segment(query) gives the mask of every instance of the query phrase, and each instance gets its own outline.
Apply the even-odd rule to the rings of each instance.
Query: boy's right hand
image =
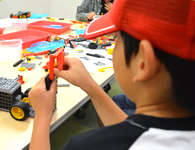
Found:
[[[54,70],[54,74],[59,77],[63,78],[72,84],[79,87],[85,91],[87,91],[87,89],[90,85],[91,83],[95,82],[91,76],[88,72],[83,64],[79,59],[75,58],[65,58],[64,63],[64,69],[62,70],[61,71],[56,68]]]

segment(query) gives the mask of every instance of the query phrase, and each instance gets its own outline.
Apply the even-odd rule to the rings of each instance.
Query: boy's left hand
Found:
[[[31,90],[29,93],[29,98],[36,115],[34,116],[37,117],[41,117],[45,118],[47,117],[51,118],[51,117],[53,113],[56,97],[57,84],[54,80],[51,84],[50,90],[48,92],[46,89],[45,81],[45,77],[42,77]]]

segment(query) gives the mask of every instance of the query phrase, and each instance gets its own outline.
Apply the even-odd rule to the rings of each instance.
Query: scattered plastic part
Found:
[[[55,34],[61,34],[69,30],[72,24],[68,23],[56,22],[50,21],[46,21],[40,20],[42,21],[38,21],[31,23],[28,24],[28,28],[30,29],[34,29],[48,32]],[[61,29],[57,28],[53,28],[43,27],[46,26],[51,26],[49,25],[55,26],[53,25],[57,26],[61,26],[62,27]]]
[[[5,28],[0,28],[0,35],[2,35]]]
[[[48,38],[48,36],[51,36],[51,33],[41,31],[32,29],[26,29],[28,30],[24,30],[15,32],[2,35],[0,35],[0,39],[3,40],[17,39],[21,39],[23,41],[22,46],[23,50],[24,49],[31,46],[34,43],[41,41],[46,41]]]
[[[98,58],[106,58],[104,56],[97,54],[86,53],[86,55]]]
[[[46,54],[43,56],[46,58],[48,58],[48,55]]]
[[[105,72],[105,69],[98,69],[99,72]]]
[[[80,57],[78,58],[84,59],[88,61],[91,60],[87,57]]]
[[[39,62],[38,65],[41,65],[42,63],[43,62]]]
[[[72,20],[69,21],[72,22],[74,24],[83,24],[84,22]]]
[[[83,37],[78,37],[80,38],[75,38],[71,41],[80,42],[85,41],[87,40]]]
[[[27,58],[27,62],[30,63],[31,59],[32,58]]]
[[[39,56],[35,56],[35,59],[41,59],[43,58]]]
[[[36,57],[32,56],[27,57],[31,59],[29,60],[35,60],[35,58]]]
[[[113,53],[114,48],[108,48],[107,50],[107,54],[108,54],[112,55]]]
[[[29,71],[33,69],[34,68],[29,67],[28,70]]]
[[[98,69],[98,71],[103,72],[105,72],[105,69],[112,68],[114,67],[106,67],[104,68]]]
[[[21,71],[25,71],[27,69],[25,67],[21,67],[17,70]]]
[[[71,85],[69,84],[57,84],[57,87],[69,87]]]
[[[46,50],[41,52],[35,53],[31,53],[23,54],[24,58],[26,56],[36,56],[40,55],[47,54],[51,51],[48,50]]]
[[[32,44],[29,48],[25,48],[30,52],[37,53],[37,52],[41,52],[47,50],[54,50],[58,48],[66,46],[65,45],[65,44],[63,40],[60,40],[57,42],[54,41],[54,42],[43,41]]]
[[[93,63],[98,66],[102,66],[106,64],[99,61],[96,62]]]
[[[21,59],[15,63],[14,62],[13,67],[16,67],[20,64],[26,59],[24,58],[22,59]]]
[[[51,21],[55,21],[55,18],[47,17],[45,18]]]
[[[18,82],[22,84],[24,84],[26,82],[23,80],[23,76],[21,75],[18,76],[19,78]]]
[[[25,69],[31,68],[35,69],[36,63],[31,63],[23,62],[20,67],[22,67],[27,68]]]
[[[76,34],[79,35],[84,34],[85,30],[86,29],[78,29],[80,30],[76,29],[75,30]]]
[[[70,48],[74,48],[73,44],[72,44],[71,40],[69,40]]]
[[[40,19],[44,17],[47,17],[49,15],[47,14],[41,14],[35,13],[31,13],[31,16],[28,18],[33,19]]]

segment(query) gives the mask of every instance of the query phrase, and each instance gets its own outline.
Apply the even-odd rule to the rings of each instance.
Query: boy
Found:
[[[62,149],[121,149],[129,149],[133,150],[138,149],[182,149],[194,149],[195,145],[195,91],[195,12],[195,4],[194,0],[132,0],[116,0],[114,3],[110,12],[90,24],[85,31],[85,38],[92,38],[117,31],[117,41],[113,55],[113,63],[116,79],[123,91],[137,106],[135,115],[128,117],[108,96],[96,83],[88,73],[82,63],[77,58],[66,58],[64,64],[66,70],[55,70],[55,75],[62,77],[83,90],[89,95],[102,121],[106,127],[90,131],[77,136],[72,136],[69,141]],[[31,102],[36,113],[30,149],[50,149],[49,138],[49,126],[55,101],[56,83],[52,83],[50,92],[45,90],[44,78],[43,77],[30,92],[29,95]]]
[[[112,4],[114,0],[83,0],[80,6],[78,6],[77,10],[76,19],[80,21],[90,21],[94,19],[92,18],[96,15],[101,15],[106,13],[111,10]]]

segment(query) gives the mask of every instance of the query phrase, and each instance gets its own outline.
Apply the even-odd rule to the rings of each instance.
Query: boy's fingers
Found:
[[[59,77],[66,79],[67,79],[68,75],[68,72],[64,70],[63,71],[59,70],[56,68],[54,68],[54,74]]]

